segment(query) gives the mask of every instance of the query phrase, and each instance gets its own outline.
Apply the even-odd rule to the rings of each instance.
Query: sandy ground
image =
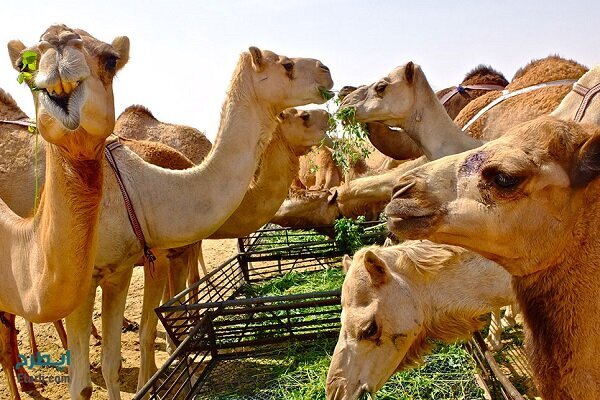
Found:
[[[139,368],[139,341],[137,332],[127,332],[122,335],[122,346],[121,395],[123,399],[131,399],[135,393]],[[206,240],[203,244],[204,259],[209,270],[237,252],[236,239],[227,240]],[[124,316],[139,323],[141,313],[143,293],[143,268],[135,268],[133,274]],[[35,326],[38,345],[40,352],[51,355],[53,360],[59,360],[64,351],[61,346],[60,341],[52,324],[43,324]],[[90,351],[91,373],[93,384],[93,391],[92,399],[107,399],[107,393],[101,370],[101,347],[97,344],[95,339],[90,338]],[[49,383],[45,386],[37,385],[36,391],[21,394],[23,399],[69,399],[68,387],[66,383]],[[159,367],[167,359],[168,355],[165,350],[165,330],[159,322],[158,335],[155,347],[156,351],[156,360]],[[17,324],[20,331],[18,339],[21,354],[30,354],[29,341],[25,324],[23,319],[17,317]],[[93,320],[101,335],[101,290],[98,289]],[[4,373],[0,378],[0,400],[11,399]],[[33,372],[34,375],[39,374],[58,376],[65,375],[60,372],[48,368],[36,367]]]

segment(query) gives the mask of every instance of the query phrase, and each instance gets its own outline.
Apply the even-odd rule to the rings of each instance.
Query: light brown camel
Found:
[[[275,128],[277,115],[286,108],[311,102],[322,103],[321,91],[330,89],[333,84],[328,68],[317,60],[304,58],[290,58],[252,47],[240,57],[223,110],[221,123],[214,149],[201,165],[184,171],[165,170],[146,163],[124,146],[113,151],[149,246],[156,248],[174,248],[193,243],[212,234],[229,216],[241,202],[257,166],[259,156]],[[89,362],[88,340],[96,285],[101,285],[103,292],[103,353],[102,368],[110,399],[119,398],[118,370],[120,363],[120,331],[127,290],[133,264],[141,257],[142,249],[132,230],[113,174],[106,174],[104,195],[100,218],[101,229],[92,288],[76,310],[66,319],[73,367],[69,369],[71,397],[89,398],[93,392],[88,368]],[[218,186],[213,182],[228,182]]]
[[[298,173],[299,162],[298,158],[320,143],[324,139],[328,126],[329,114],[323,110],[298,110],[292,107],[279,114],[278,123],[271,140],[264,151],[252,183],[249,187],[241,203],[234,212],[209,238],[213,239],[242,237],[252,233],[268,222],[284,200],[293,179]],[[141,366],[138,382],[138,391],[157,370],[154,355],[154,345],[158,320],[154,310],[159,304],[164,291],[168,271],[172,277],[170,297],[184,289],[188,270],[190,275],[189,282],[195,282],[199,279],[197,262],[193,263],[188,260],[175,260],[170,256],[170,271],[166,269],[150,274],[145,274],[144,296],[140,329]],[[200,246],[199,253],[201,267],[206,272]]]
[[[596,125],[585,125],[557,120],[551,117],[541,117],[510,130],[503,136],[476,149],[431,162],[408,173],[400,179],[386,211],[390,218],[388,226],[396,235],[416,239],[426,239],[464,247],[497,262],[513,275],[513,286],[526,323],[526,350],[542,397],[546,399],[596,399],[600,397],[600,367],[597,362],[600,346],[600,336],[598,332],[600,300],[596,290],[600,284],[600,245],[598,227],[600,184],[597,175],[600,170],[600,128]]]
[[[492,90],[500,90],[506,86],[508,82],[503,75],[488,66],[480,65],[467,73],[460,85],[439,90],[435,94],[452,120],[455,118],[462,109],[473,100],[486,94]],[[394,158],[400,160],[419,158],[423,153],[418,144],[403,132],[401,128],[391,128],[381,122],[371,122],[366,124],[366,129],[369,134],[369,141],[378,149],[383,149]],[[341,89],[339,96],[342,100],[358,88],[347,86]],[[360,89],[364,91],[369,88],[365,86]]]
[[[261,164],[255,174],[254,180],[238,209],[211,237],[237,237],[247,235],[266,223],[279,207],[286,196],[291,180],[297,174],[298,157],[320,143],[328,127],[328,113],[323,110],[310,110],[306,111],[290,108],[279,114],[277,127],[272,139],[263,153]],[[140,371],[140,385],[143,385],[156,369],[153,350],[156,328],[156,316],[154,311],[160,300],[169,269],[173,269],[179,283],[172,289],[178,292],[182,289],[181,276],[184,284],[189,265],[193,265],[194,276],[190,279],[197,279],[198,244],[166,250],[155,249],[157,259],[154,264],[154,272],[145,274],[146,282],[140,334],[140,346],[142,353]],[[132,150],[147,162],[166,168],[175,169],[185,169],[194,165],[189,159],[177,151],[163,144],[136,140],[122,140],[123,144]],[[143,131],[147,117],[134,120],[129,119],[127,124],[117,124],[121,129],[114,132],[119,135],[143,137]],[[176,136],[181,132],[193,131],[193,128],[178,125],[164,124],[168,127],[173,126],[171,137]],[[184,149],[194,154],[201,153],[204,145],[201,139],[197,150],[190,142]],[[34,195],[23,190],[20,195],[24,202]],[[19,136],[26,145],[28,138],[26,134]],[[140,106],[134,107],[150,115],[150,112]],[[129,130],[142,130],[132,135]],[[153,126],[158,128],[163,123],[157,122]],[[138,264],[143,265],[142,259]]]
[[[121,137],[132,139],[155,141],[165,144],[181,152],[195,164],[200,164],[209,152],[212,146],[212,144],[200,130],[187,126],[167,123],[157,120],[152,113],[146,107],[139,105],[134,105],[126,108],[119,116],[115,124],[115,133]]]
[[[298,228],[305,228],[319,226],[328,226],[333,224],[340,214],[336,201],[338,193],[336,189],[309,190],[305,189],[293,189],[269,222],[285,227]],[[321,230],[322,233],[332,236],[334,233],[331,229]]]
[[[313,102],[323,103],[320,89],[330,89],[333,84],[328,68],[317,60],[304,58],[290,58],[252,47],[250,51],[242,54],[232,80],[215,144],[208,157],[198,166],[182,171],[164,170],[146,163],[125,147],[115,149],[114,154],[142,226],[148,245],[154,248],[174,248],[190,244],[209,236],[229,217],[242,201],[256,168],[263,149],[275,129],[277,115],[286,108]],[[93,286],[100,284],[103,290],[102,324],[103,328],[103,350],[102,369],[110,399],[120,398],[118,378],[120,359],[120,330],[128,284],[133,265],[142,254],[142,249],[133,233],[118,190],[112,175],[105,183],[107,187],[101,211],[101,230],[98,255]],[[89,360],[88,338],[95,292],[91,290],[80,307],[67,318],[67,329],[73,362],[69,372],[71,397],[89,398],[93,392],[88,368]]]
[[[455,118],[465,106],[473,100],[486,94],[491,90],[501,90],[509,84],[503,74],[497,71],[490,66],[481,64],[476,67],[467,73],[461,83],[457,86],[443,89],[436,92],[436,95],[443,105],[451,119]]]
[[[410,61],[405,65],[394,69],[390,74],[369,86],[362,87],[346,96],[341,106],[355,107],[357,120],[363,122],[383,122],[387,125],[402,128],[404,132],[420,146],[427,158],[431,160],[479,146],[483,142],[465,135],[458,127],[463,125],[482,108],[492,100],[500,96],[501,92],[490,92],[470,102],[459,114],[455,125],[441,107],[421,68]],[[468,131],[470,136],[486,141],[497,137],[507,128],[537,116],[546,114],[555,109],[571,88],[569,84],[558,86],[551,86],[513,97],[499,104],[471,125]],[[513,80],[506,88],[510,91],[545,82],[569,79],[578,79],[587,71],[584,67],[572,61],[554,57],[548,57],[541,60],[534,61],[519,71]],[[378,143],[380,151],[393,157],[397,140],[386,146],[383,136]]]
[[[114,126],[114,106],[112,83],[115,74],[128,61],[129,41],[126,37],[118,37],[109,45],[99,41],[83,31],[56,24],[45,31],[39,43],[28,48],[19,41],[9,41],[8,48],[12,64],[18,72],[24,68],[21,56],[24,51],[35,52],[37,57],[35,69],[27,83],[39,89],[32,91],[36,105],[37,129],[49,144],[45,149],[46,184],[34,217],[25,219],[17,216],[4,202],[0,201],[0,253],[10,255],[8,262],[3,263],[4,279],[0,281],[0,309],[2,313],[0,328],[0,360],[9,382],[12,398],[20,398],[12,372],[17,358],[9,349],[16,346],[16,334],[13,313],[38,322],[48,322],[64,317],[77,307],[81,296],[89,290],[97,244],[98,219],[102,190],[102,174],[101,161],[105,138],[111,134]],[[10,102],[3,93],[2,103],[15,110],[14,115],[2,115],[9,118],[23,118],[14,102]],[[16,127],[12,124],[1,124],[3,137]],[[11,156],[11,147],[1,146],[2,160]]]
[[[432,349],[431,339],[452,342],[469,339],[483,324],[482,315],[514,301],[515,297],[511,287],[510,275],[498,265],[478,255],[458,247],[437,244],[426,241],[407,241],[400,245],[388,247],[371,246],[359,250],[352,260],[346,255],[343,261],[343,267],[346,275],[342,290],[342,325],[338,341],[333,354],[327,378],[327,400],[356,400],[364,393],[375,393],[382,387],[389,377],[395,373],[420,364],[423,356]]]

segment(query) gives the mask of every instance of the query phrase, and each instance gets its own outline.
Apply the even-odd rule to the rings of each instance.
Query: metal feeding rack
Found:
[[[295,231],[279,228],[268,227],[238,241],[239,253],[216,268],[191,287],[160,307],[156,311],[169,336],[178,347],[161,368],[134,398],[166,399],[257,400],[276,399],[269,384],[276,372],[290,368],[297,361],[289,354],[299,354],[308,349],[322,348],[321,354],[330,354],[340,330],[340,289],[315,292],[265,296],[255,291],[255,285],[296,272],[309,273],[339,268],[343,254],[349,252],[342,243],[328,239],[314,231]],[[367,228],[361,238],[364,244],[382,244],[386,234],[378,222],[363,223],[363,228]],[[505,381],[495,378],[495,373],[484,374],[491,393],[502,391]],[[519,393],[513,388],[508,387],[507,393]],[[496,397],[519,400],[523,397]]]

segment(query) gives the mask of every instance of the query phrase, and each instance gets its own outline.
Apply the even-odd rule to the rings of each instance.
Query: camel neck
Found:
[[[415,86],[416,106],[413,112],[401,126],[410,137],[421,145],[423,152],[429,160],[434,160],[445,156],[462,152],[480,146],[482,142],[470,137],[456,126],[441,104],[422,73],[417,73],[415,77]]]
[[[27,316],[34,321],[48,321],[60,319],[76,306],[70,302],[79,300],[80,296],[73,293],[86,294],[90,284],[95,253],[99,206],[102,194],[101,145],[93,159],[73,159],[65,150],[54,145],[46,145],[46,172],[45,183],[39,207],[33,218],[23,220],[6,208],[0,208],[0,229],[5,230],[1,235],[8,240],[9,248],[2,250],[2,254],[20,254],[15,260],[0,261],[4,278],[0,282],[0,293],[10,293],[12,298],[6,299],[0,294],[0,309]],[[80,132],[71,135],[84,135]],[[71,295],[64,296],[65,291]]]
[[[135,157],[130,157],[130,162],[137,164],[145,164],[138,167],[133,166],[125,174],[135,188],[130,194],[135,205],[141,204],[141,210],[137,213],[144,216],[141,221],[149,245],[153,247],[172,248],[192,243],[209,236],[232,214],[242,201],[258,165],[258,161],[264,145],[269,139],[276,126],[276,115],[279,110],[271,106],[261,104],[254,93],[251,76],[242,69],[232,82],[222,113],[220,128],[213,147],[206,159],[198,166],[187,170],[179,171],[167,170],[152,166]],[[127,149],[120,149],[119,154],[123,153]]]
[[[577,399],[585,398],[575,394],[581,389],[576,386],[591,384],[597,391],[600,385],[600,371],[595,368],[599,343],[597,327],[600,322],[600,302],[597,289],[600,284],[600,244],[596,236],[590,236],[585,240],[576,242],[582,245],[574,249],[565,249],[558,262],[538,272],[525,276],[513,278],[513,285],[526,322],[526,333],[531,363],[534,370],[538,371],[537,377],[538,385],[542,387],[542,397],[552,399]],[[590,391],[591,398],[597,398],[598,392]]]
[[[272,139],[264,151],[260,164],[256,172],[252,183],[238,208],[227,220],[211,237],[213,239],[238,237],[252,233],[268,222],[277,211],[285,199],[290,185],[293,179],[297,175],[299,168],[299,162],[297,158],[277,127]]]
[[[511,289],[510,275],[499,265],[471,252],[463,252],[459,260],[437,272],[435,277],[423,287],[423,293],[427,293],[431,299],[428,303],[435,307],[426,314],[431,316],[433,322],[432,326],[440,326],[438,321],[457,316],[466,321],[477,318],[483,314],[510,303],[514,300]],[[465,282],[476,282],[479,284],[465,286]]]

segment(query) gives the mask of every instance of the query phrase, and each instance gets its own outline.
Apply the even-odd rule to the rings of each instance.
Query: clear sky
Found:
[[[533,59],[555,54],[574,59],[590,67],[600,63],[600,41],[598,31],[600,1],[554,1],[463,1],[253,0],[128,1],[124,0],[82,0],[78,1],[35,0],[31,1],[2,1],[0,43],[19,38],[27,45],[33,44],[50,24],[57,22],[84,29],[108,43],[117,35],[127,35],[131,40],[130,62],[117,76],[114,88],[117,114],[130,104],[145,104],[161,121],[185,124],[203,129],[212,140],[217,130],[221,104],[239,53],[253,45],[287,55],[318,58],[331,68],[336,89],[348,84],[369,83],[386,74],[396,66],[411,60],[421,65],[433,87],[440,88],[459,83],[466,72],[482,62],[498,69],[510,80],[516,69]],[[0,59],[0,86],[11,93],[26,112],[33,116],[33,106],[28,90],[18,85],[5,50]]]

